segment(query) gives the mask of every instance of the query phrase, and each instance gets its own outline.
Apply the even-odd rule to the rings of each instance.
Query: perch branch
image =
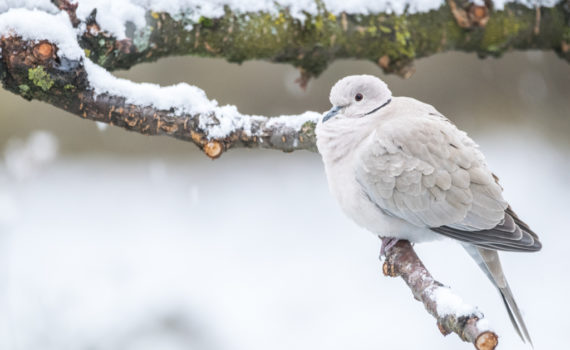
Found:
[[[498,336],[485,325],[482,313],[468,305],[464,304],[460,298],[452,294],[451,290],[435,280],[423,264],[408,241],[400,241],[386,253],[386,259],[382,267],[384,275],[394,277],[400,276],[412,291],[414,298],[423,303],[425,308],[432,316],[436,318],[438,327],[443,335],[447,335],[453,332],[457,334],[463,341],[473,343],[477,350],[494,350],[498,343]]]

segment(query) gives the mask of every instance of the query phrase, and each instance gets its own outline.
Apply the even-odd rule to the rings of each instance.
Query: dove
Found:
[[[538,252],[542,246],[537,235],[515,213],[503,197],[498,178],[489,170],[484,156],[474,141],[432,106],[409,97],[394,97],[386,84],[378,78],[370,75],[357,75],[342,78],[331,88],[330,101],[333,106],[318,122],[316,128],[317,148],[322,157],[330,191],[339,203],[344,213],[359,225],[382,238],[381,256],[399,240],[407,240],[416,243],[440,239],[445,237],[458,241],[476,262],[500,293],[513,326],[523,341],[533,343],[501,267],[498,251],[525,252]]]

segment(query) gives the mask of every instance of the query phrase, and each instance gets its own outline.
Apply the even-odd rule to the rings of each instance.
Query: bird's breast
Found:
[[[426,227],[419,227],[399,218],[386,213],[367,196],[362,187],[356,179],[353,164],[346,164],[349,160],[345,158],[336,161],[323,159],[325,164],[325,169],[330,191],[339,204],[343,212],[358,225],[379,236],[386,236],[404,239],[414,242],[430,241],[436,239],[437,235]]]
[[[380,234],[387,228],[387,224],[385,216],[377,206],[369,200],[356,180],[354,172],[350,170],[354,167],[348,165],[342,164],[343,158],[329,164],[325,164],[325,168],[328,180],[330,191],[337,201],[345,214],[359,225],[375,233]]]

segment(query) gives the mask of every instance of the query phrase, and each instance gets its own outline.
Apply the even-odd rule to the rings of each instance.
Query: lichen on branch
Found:
[[[553,50],[570,62],[570,6],[567,1],[560,1],[556,6],[531,8],[519,3],[507,2],[502,9],[496,9],[490,0],[479,6],[468,0],[433,1],[428,9],[418,10],[417,1],[407,0],[415,11],[389,8],[390,2],[365,2],[342,12],[337,2],[315,1],[312,7],[303,11],[290,5],[295,1],[281,1],[271,6],[238,6],[234,9],[228,6],[223,10],[207,11],[192,7],[166,11],[155,8],[139,8],[142,17],[134,23],[124,24],[124,32],[102,26],[101,17],[107,22],[109,14],[101,9],[90,12],[83,9],[84,18],[79,26],[79,43],[93,61],[107,69],[128,68],[138,63],[172,55],[193,55],[224,58],[237,63],[253,59],[292,64],[301,69],[305,77],[320,75],[331,61],[340,58],[353,58],[370,60],[376,63],[386,72],[394,72],[406,77],[413,72],[411,65],[415,59],[451,50],[475,52],[480,56],[498,56],[512,49],[526,50],[530,49]],[[66,9],[74,20],[78,21],[74,9],[67,5],[68,0],[54,0],[62,9]],[[379,12],[372,9],[386,9]]]
[[[233,106],[218,106],[216,101],[208,100],[202,90],[185,84],[169,87],[161,87],[150,84],[139,84],[115,78],[103,69],[84,58],[70,59],[66,56],[57,54],[48,56],[34,55],[40,45],[50,45],[53,52],[62,53],[56,45],[43,41],[39,43],[16,36],[0,38],[1,57],[0,62],[0,75],[4,88],[18,94],[27,99],[36,99],[44,101],[86,119],[106,123],[147,135],[166,135],[195,143],[211,158],[217,158],[225,151],[234,147],[256,147],[277,149],[288,151],[304,149],[315,150],[315,121],[320,117],[319,113],[307,112],[300,115],[269,118],[262,116],[243,115]]]

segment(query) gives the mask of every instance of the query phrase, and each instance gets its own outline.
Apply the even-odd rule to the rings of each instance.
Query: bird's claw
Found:
[[[385,257],[387,252],[399,241],[399,239],[392,237],[385,237],[380,239],[382,240],[382,241],[380,253],[380,257]]]
[[[399,239],[391,237],[381,237],[382,242],[381,247],[380,258],[382,261],[382,257],[386,257],[386,253],[388,253],[399,241]],[[382,268],[384,275],[387,276],[395,277],[399,276],[399,273],[392,259],[385,259]]]

